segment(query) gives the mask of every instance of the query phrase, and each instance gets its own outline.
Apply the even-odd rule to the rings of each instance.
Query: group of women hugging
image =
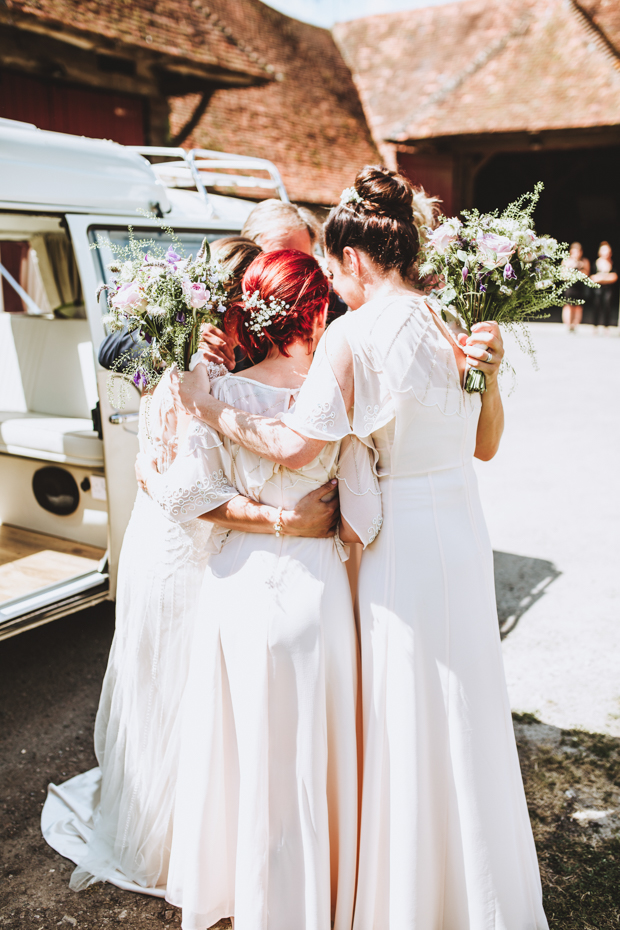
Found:
[[[497,379],[504,346],[496,323],[479,324],[470,335],[447,328],[415,283],[416,256],[432,204],[403,177],[382,167],[366,167],[331,212],[323,230],[324,264],[313,256],[314,225],[297,212],[290,226],[222,240],[213,247],[229,273],[229,303],[223,329],[205,332],[204,363],[185,373],[172,372],[140,404],[139,492],[123,546],[119,570],[116,630],[96,723],[95,743],[99,767],[51,789],[42,816],[47,842],[77,864],[70,884],[77,890],[102,879],[136,892],[158,895],[181,909],[183,930],[204,930],[229,917],[239,930],[546,930],[540,879],[511,722],[495,603],[492,555],[472,461],[495,456],[504,426]],[[462,389],[470,364],[486,372],[487,392],[470,395]]]

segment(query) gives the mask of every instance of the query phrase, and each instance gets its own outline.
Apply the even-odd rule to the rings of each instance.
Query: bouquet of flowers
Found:
[[[563,291],[578,280],[595,287],[586,274],[565,265],[569,248],[548,236],[538,236],[534,229],[532,215],[544,185],[540,181],[532,192],[526,193],[500,213],[482,214],[475,209],[461,211],[462,219],[440,217],[440,225],[430,232],[421,252],[420,278],[435,276],[443,281],[443,286],[433,291],[445,320],[451,313],[471,335],[473,324],[493,320],[512,328],[546,316],[541,311],[564,303]],[[471,367],[464,388],[469,392],[483,392],[486,388],[484,372]],[[520,344],[533,354],[527,331]]]
[[[114,252],[119,259],[108,266],[112,276],[112,283],[101,287],[98,294],[107,289],[109,313],[103,320],[113,331],[125,328],[139,337],[135,350],[125,353],[116,362],[113,370],[134,383],[139,388],[154,387],[167,369],[176,364],[181,370],[189,370],[191,358],[198,348],[202,323],[220,324],[225,308],[225,275],[218,263],[211,261],[209,245],[205,238],[195,259],[184,256],[182,246],[171,230],[165,230],[172,235],[173,243],[166,251],[152,241],[137,240],[130,229],[129,246]]]

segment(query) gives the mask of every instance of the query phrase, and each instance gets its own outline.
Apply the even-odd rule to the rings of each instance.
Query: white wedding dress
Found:
[[[218,546],[212,523],[191,518],[210,511],[238,494],[219,474],[195,486],[189,522],[176,526],[144,492],[139,490],[120,554],[116,609],[116,627],[95,725],[95,751],[100,766],[56,786],[51,784],[42,814],[42,835],[55,850],[78,864],[70,883],[76,891],[95,881],[106,880],[126,889],[164,896],[167,875],[178,760],[178,712],[189,665],[192,619],[208,557]],[[176,421],[165,377],[154,395],[141,399],[139,434],[140,450],[164,473],[176,452]]]
[[[364,722],[364,769],[359,870],[354,930],[546,930],[538,866],[519,767],[504,676],[494,592],[492,552],[479,499],[473,461],[481,396],[463,393],[453,350],[421,298],[411,295],[378,298],[334,321],[323,337],[295,408],[282,419],[302,435],[335,441],[351,432],[377,447],[384,522],[378,541],[363,554],[359,582]],[[349,417],[328,358],[330,342],[338,333],[346,339],[353,355],[355,391],[353,407]]]
[[[356,733],[357,640],[343,547],[339,540],[300,538],[232,531],[207,564],[191,649],[192,657],[183,705],[178,787],[166,899],[183,909],[183,930],[205,930],[224,917],[234,915],[236,930],[351,930],[357,867],[358,761]],[[223,474],[242,494],[273,506],[292,507],[305,495],[338,474],[342,513],[367,544],[373,541],[381,525],[381,501],[370,450],[356,440],[327,444],[318,458],[295,473],[256,456],[195,421],[173,466],[163,475],[149,479],[149,491],[172,520],[182,520],[192,496],[198,459],[205,475]],[[214,396],[258,415],[277,416],[288,409],[296,392],[259,383],[247,377],[228,375],[211,383]]]

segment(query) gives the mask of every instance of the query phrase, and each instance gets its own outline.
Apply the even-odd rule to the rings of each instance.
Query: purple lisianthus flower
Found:
[[[152,336],[147,332],[143,332],[142,335],[143,339],[149,344],[153,343],[152,342]]]
[[[516,280],[517,276],[511,264],[508,262],[504,267],[503,276],[505,280]]]
[[[462,270],[462,277],[463,283],[465,283],[467,279],[469,272],[467,266],[464,266]]]
[[[138,369],[135,373],[132,380],[135,386],[139,389],[141,389],[146,386],[147,380],[145,375],[142,369]]]
[[[479,284],[479,289],[481,293],[486,293],[487,291],[487,285],[482,283]]]
[[[169,246],[165,256],[166,261],[171,264],[175,264],[181,260],[181,256],[175,252],[173,247]]]
[[[180,323],[185,323],[186,319],[186,317],[185,313],[181,312],[180,312],[176,314],[176,321]]]

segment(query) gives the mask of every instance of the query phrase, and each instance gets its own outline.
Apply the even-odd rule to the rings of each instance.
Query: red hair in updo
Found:
[[[244,296],[249,297],[257,290],[262,300],[268,302],[271,297],[290,305],[285,315],[273,318],[271,324],[257,333],[249,330],[245,324],[251,320],[251,314],[242,301],[232,303],[226,312],[224,321],[226,329],[234,332],[241,347],[254,363],[264,359],[273,345],[281,354],[288,355],[287,346],[300,338],[310,343],[313,337],[315,319],[325,309],[329,296],[328,282],[315,258],[297,250],[279,250],[261,254],[250,264],[244,275],[242,284]]]

